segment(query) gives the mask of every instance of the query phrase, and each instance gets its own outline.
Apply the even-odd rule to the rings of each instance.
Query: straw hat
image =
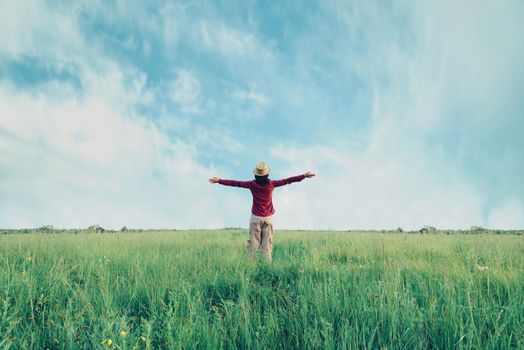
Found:
[[[257,163],[255,168],[253,171],[254,175],[259,176],[264,176],[269,174],[270,170],[270,168],[265,164],[266,163],[262,161],[258,163]]]

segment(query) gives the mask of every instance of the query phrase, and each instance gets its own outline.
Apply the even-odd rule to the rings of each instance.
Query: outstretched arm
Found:
[[[276,180],[272,182],[276,188],[284,185],[294,183],[292,182],[297,182],[301,181],[306,178],[310,178],[315,176],[317,174],[315,174],[311,172],[307,172],[307,173],[300,175],[280,180]]]
[[[227,180],[221,179],[217,177],[213,177],[208,180],[208,181],[213,184],[217,183],[222,185],[229,186],[245,188],[250,188],[253,181],[245,181]]]

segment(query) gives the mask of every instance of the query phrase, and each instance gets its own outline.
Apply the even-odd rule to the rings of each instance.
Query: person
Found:
[[[248,250],[253,258],[260,247],[266,261],[271,261],[273,233],[272,216],[275,212],[272,201],[272,193],[275,188],[296,182],[302,181],[306,178],[310,178],[316,175],[310,171],[300,175],[278,180],[273,180],[269,179],[270,168],[262,161],[257,164],[253,171],[255,179],[250,181],[224,180],[217,177],[210,177],[209,182],[213,184],[217,183],[223,185],[250,189],[253,199],[249,229]]]

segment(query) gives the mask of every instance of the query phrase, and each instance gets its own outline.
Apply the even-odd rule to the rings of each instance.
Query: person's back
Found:
[[[264,185],[260,185],[254,181],[254,185],[250,189],[253,198],[252,207],[252,214],[263,217],[272,215],[275,212],[272,201],[272,194],[275,187],[272,185],[272,181],[270,179],[269,182]]]

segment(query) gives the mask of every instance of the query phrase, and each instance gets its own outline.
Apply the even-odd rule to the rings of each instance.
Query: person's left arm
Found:
[[[209,179],[209,183],[215,184],[217,183],[222,185],[236,187],[247,188],[251,188],[252,184],[253,181],[245,181],[229,180],[221,179],[217,177],[213,177]]]

